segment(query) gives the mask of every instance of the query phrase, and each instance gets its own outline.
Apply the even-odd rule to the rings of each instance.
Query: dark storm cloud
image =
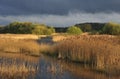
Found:
[[[51,14],[47,15],[46,14],[40,15],[16,15],[18,16],[12,15],[4,16],[0,16],[0,24],[7,24],[14,21],[18,21],[22,22],[26,21],[33,22],[42,23],[53,26],[60,27],[64,27],[69,26],[80,23],[91,22],[98,22],[102,23],[107,22],[112,22],[110,21],[120,23],[120,13],[113,13],[115,12],[111,13],[87,13],[79,12],[77,13],[70,13],[67,15],[49,15]]]
[[[0,14],[3,15],[17,15],[34,14],[59,14],[57,15],[64,14],[68,14],[68,12],[75,11],[80,11],[93,13],[96,12],[114,12],[112,11],[116,12],[120,12],[120,7],[119,9],[120,1],[120,0],[0,0]]]
[[[108,22],[113,21],[111,22],[116,22],[120,23],[120,7],[119,9],[120,4],[120,0],[0,0],[0,25],[8,24],[9,23],[15,21],[26,21],[35,22],[44,23],[48,25],[63,27],[73,25],[77,23],[92,22]]]

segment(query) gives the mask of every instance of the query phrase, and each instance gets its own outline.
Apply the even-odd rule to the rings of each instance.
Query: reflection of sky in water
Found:
[[[57,65],[58,62],[49,61],[44,59],[45,58],[42,59],[41,57],[39,65],[40,66],[39,70],[40,69],[37,74],[36,78],[34,79],[77,79],[71,74],[69,74],[71,73],[62,69],[62,65],[61,67],[58,63]]]

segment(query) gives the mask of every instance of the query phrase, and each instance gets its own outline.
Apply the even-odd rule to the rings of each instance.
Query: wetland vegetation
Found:
[[[5,27],[1,27],[0,29],[1,33],[6,32],[5,34],[0,34],[0,78],[3,79],[77,79],[120,79],[120,35],[119,24],[110,23],[106,24],[100,29],[96,35],[91,35],[92,31],[92,27],[88,26],[88,25],[80,30],[80,28],[75,26],[68,28],[69,34],[65,33],[54,33],[56,29],[45,26],[46,25],[33,24],[35,27],[30,31],[31,26],[29,25],[32,23],[21,23],[15,22]],[[45,35],[46,29],[49,33]],[[30,34],[25,30],[29,29]],[[14,30],[15,34],[9,34],[14,31],[12,30]],[[15,29],[19,29],[18,30],[16,34]],[[27,27],[30,26],[29,28]]]

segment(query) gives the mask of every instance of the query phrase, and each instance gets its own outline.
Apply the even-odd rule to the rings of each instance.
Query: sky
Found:
[[[23,21],[28,21],[37,23],[41,23],[46,24],[52,26],[60,27],[64,27],[80,23],[93,22],[98,22],[102,23],[107,22],[115,22],[120,23],[120,0],[0,0],[0,25],[5,25],[10,23],[11,22],[18,21],[25,22]]]

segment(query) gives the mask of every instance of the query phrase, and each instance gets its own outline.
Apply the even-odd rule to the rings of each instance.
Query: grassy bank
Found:
[[[13,53],[20,53],[32,55],[39,55],[40,51],[39,44],[34,40],[20,40],[12,39],[8,39],[2,38],[4,39],[0,39],[0,52]]]
[[[42,35],[36,36],[38,35],[23,34],[0,34],[0,52],[9,53],[20,53],[28,55],[39,56],[40,56],[40,53],[43,52],[48,52],[49,50],[51,51],[53,50],[53,46],[52,48],[51,43],[60,41],[61,40],[65,38],[63,35],[63,37],[61,36],[55,36],[57,35],[50,36]]]
[[[90,36],[86,35],[88,36],[74,36],[65,40],[64,40],[60,42],[54,46],[54,53],[51,54],[55,55],[58,54],[58,58],[72,60],[70,61],[79,62],[85,64],[87,64],[91,66],[91,68],[99,71],[102,71],[113,74],[114,73],[120,73],[120,41],[119,37],[106,35],[96,35]]]

